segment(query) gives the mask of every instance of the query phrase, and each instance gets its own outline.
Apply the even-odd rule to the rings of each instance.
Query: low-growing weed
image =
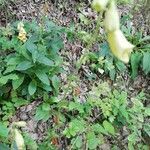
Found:
[[[16,25],[12,27],[7,27],[5,30],[1,29],[0,39],[1,57],[1,61],[2,65],[0,71],[0,97],[3,98],[7,95],[9,98],[9,94],[12,90],[16,91],[18,96],[21,95],[24,97],[36,95],[38,97],[42,96],[43,91],[52,92],[50,93],[58,95],[59,84],[60,82],[57,76],[61,71],[61,66],[62,60],[58,53],[63,46],[63,41],[61,37],[61,33],[64,32],[62,28],[57,26],[53,23],[47,20],[43,24],[39,25],[35,22],[29,23],[25,23],[24,27],[26,31],[27,35],[27,39],[24,43],[18,39],[18,33]]]
[[[147,121],[149,116],[149,108],[143,105],[144,101],[146,100],[143,92],[134,97],[128,98],[128,94],[124,91],[112,90],[106,82],[102,83],[98,83],[94,85],[91,91],[87,94],[87,100],[84,104],[79,102],[76,97],[70,102],[66,100],[56,101],[50,104],[46,107],[46,111],[51,114],[51,119],[53,119],[53,124],[49,131],[46,139],[51,139],[51,144],[48,142],[41,143],[41,146],[46,147],[51,145],[55,147],[57,150],[61,144],[61,139],[65,140],[68,143],[66,143],[70,149],[93,149],[100,148],[102,145],[107,143],[110,137],[116,141],[109,146],[112,148],[115,146],[120,149],[127,147],[129,150],[134,149],[141,149],[138,147],[143,147],[148,150],[148,148],[146,145],[145,137],[149,137],[149,125]],[[125,143],[120,144],[118,135],[123,131],[126,132],[126,138],[129,140]],[[44,106],[40,106],[37,110],[42,108],[44,113]],[[45,120],[45,117],[41,118],[38,120]],[[38,115],[38,111],[36,115]]]
[[[41,113],[36,115],[39,120],[44,118],[42,115],[43,113],[46,118],[45,120],[49,119],[50,114],[46,112],[50,109],[48,105],[45,97],[54,97],[54,98],[58,95],[60,83],[59,74],[62,70],[61,63],[62,65],[62,59],[59,54],[59,50],[63,47],[62,33],[64,32],[64,28],[58,26],[46,19],[39,24],[34,21],[30,23],[30,22],[19,23],[20,27],[17,28],[18,22],[4,28],[0,28],[0,83],[0,118],[2,123],[0,125],[0,142],[8,143],[8,145],[12,145],[11,141],[8,134],[11,130],[6,127],[11,126],[9,120],[10,122],[11,117],[15,114],[15,110],[21,106],[28,104],[31,100],[39,98],[44,100],[42,105],[42,109],[37,110]],[[35,143],[30,138],[30,143],[28,142],[27,145],[29,147],[36,147]],[[26,141],[29,141],[29,136],[25,134],[24,137]],[[0,144],[0,150],[2,146],[6,148],[8,147],[4,144]]]

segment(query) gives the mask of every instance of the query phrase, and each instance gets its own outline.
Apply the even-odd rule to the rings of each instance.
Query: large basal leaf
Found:
[[[56,53],[62,48],[63,48],[64,45],[62,39],[58,37],[55,37],[52,41],[48,43],[48,45],[50,48],[52,53]]]
[[[28,69],[34,66],[33,65],[30,61],[24,61],[20,63],[16,68],[16,70],[21,71],[27,70]]]
[[[38,59],[36,60],[42,64],[49,66],[53,66],[54,65],[53,61],[48,58],[47,57],[43,55],[39,55]]]
[[[7,74],[13,72],[15,70],[16,66],[14,65],[10,65],[12,66],[8,66],[4,72],[3,74]]]
[[[39,86],[44,89],[44,90],[48,92],[52,91],[52,87],[49,85],[43,84],[41,85],[37,85]]]
[[[7,66],[11,65],[15,65],[15,67],[18,63],[22,62],[21,61],[20,57],[14,56],[13,57],[9,56],[6,58]]]
[[[32,54],[32,59],[34,63],[35,63],[38,57],[38,54],[37,47],[31,40],[30,38],[26,43],[26,47],[28,51]]]
[[[35,44],[28,40],[26,43],[26,45],[25,45],[27,49],[30,53],[32,53],[37,50],[37,46]]]
[[[11,74],[4,76],[0,77],[0,84],[4,85],[5,84],[9,81],[7,80],[17,80],[18,78],[19,77],[15,74]]]
[[[36,60],[37,62],[38,56],[39,55],[37,50],[36,50],[32,52],[32,59],[35,64]]]
[[[32,80],[29,84],[28,87],[28,91],[30,95],[32,95],[36,92],[37,86],[37,85],[36,81]]]
[[[18,87],[19,89],[19,86],[23,83],[24,79],[24,75],[19,75],[17,80],[13,80],[12,83],[13,88],[15,91]]]
[[[150,52],[145,52],[143,56],[143,69],[146,74],[148,74],[150,71]]]
[[[55,74],[52,78],[52,84],[56,91],[58,91],[60,83],[60,80],[59,79]]]
[[[43,81],[41,82],[49,86],[50,84],[49,79],[46,73],[41,71],[37,71],[35,72],[36,76],[40,79],[39,80]]]

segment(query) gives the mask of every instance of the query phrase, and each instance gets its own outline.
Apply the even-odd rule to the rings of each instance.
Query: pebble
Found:
[[[25,113],[21,113],[20,115],[20,119],[23,120],[27,120],[28,118],[28,117]]]
[[[26,112],[28,112],[32,110],[33,108],[33,106],[32,105],[28,105],[26,108]]]
[[[26,108],[27,107],[21,107],[20,110],[21,112],[25,112]]]
[[[30,131],[34,132],[36,130],[37,124],[35,121],[31,120],[27,123],[27,125]]]
[[[35,140],[39,140],[37,139],[39,138],[37,133],[30,133],[31,137]]]

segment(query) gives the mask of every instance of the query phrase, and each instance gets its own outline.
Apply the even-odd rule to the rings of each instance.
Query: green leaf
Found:
[[[78,132],[84,132],[85,130],[85,124],[83,120],[82,119],[78,120],[79,119],[73,119],[69,124],[69,128],[68,129],[70,133],[71,136],[75,136]]]
[[[33,65],[30,61],[24,61],[20,63],[16,68],[16,70],[17,70],[21,71],[26,70],[34,66]]]
[[[25,45],[27,49],[30,53],[33,53],[36,49],[37,51],[37,46],[35,44],[28,40]]]
[[[0,84],[4,85],[5,84],[9,81],[7,80],[17,80],[18,78],[19,77],[15,74],[11,74],[4,76],[0,77]]]
[[[89,20],[86,16],[81,13],[79,13],[79,17],[82,23],[83,22],[86,26],[88,24]]]
[[[23,135],[25,143],[26,146],[27,144],[28,149],[33,150],[37,150],[38,149],[38,145],[37,145],[36,141],[31,138],[30,134],[26,133],[23,134]]]
[[[99,46],[100,51],[99,49],[98,55],[103,57],[108,56],[110,52],[108,44],[105,42],[103,43]]]
[[[135,143],[137,138],[137,136],[135,132],[134,132],[128,136],[128,140],[133,143]]]
[[[111,134],[114,135],[115,134],[115,130],[111,123],[106,120],[103,122],[103,125],[106,131]]]
[[[135,150],[135,149],[132,142],[128,142],[128,150]]]
[[[78,110],[80,114],[81,113],[84,113],[84,109],[83,105],[78,102],[70,102],[69,105],[69,110]]]
[[[116,70],[115,69],[111,69],[109,72],[109,77],[110,75],[111,80],[114,80],[116,75]]]
[[[36,92],[37,86],[37,84],[35,80],[33,80],[29,83],[28,87],[28,91],[30,95],[32,95]]]
[[[15,66],[19,63],[21,62],[20,57],[14,56],[15,57],[11,57],[7,59],[6,57],[7,66],[10,65],[15,65]]]
[[[42,106],[42,110],[47,111],[51,110],[50,109],[50,105],[47,103],[43,103]]]
[[[12,83],[13,88],[15,91],[18,87],[19,89],[19,86],[23,83],[24,79],[24,75],[19,75],[17,80],[13,80]]]
[[[128,112],[125,106],[123,104],[122,106],[118,106],[120,107],[120,111],[123,117],[124,116],[125,117],[127,122],[129,122],[129,117]]]
[[[60,80],[59,79],[56,75],[54,75],[51,80],[52,80],[52,84],[55,90],[55,94],[57,95],[59,91]]]
[[[54,75],[51,80],[52,80],[52,84],[53,86],[56,90],[59,89],[60,82],[59,78],[55,75]]]
[[[94,132],[90,132],[88,133],[87,134],[87,138],[88,148],[90,149],[94,149],[95,150],[99,143],[99,141],[96,137]]]
[[[34,63],[37,61],[38,57],[38,51],[36,50],[32,52],[32,56],[33,62]]]
[[[26,43],[26,47],[27,49],[32,55],[33,62],[35,63],[38,57],[38,54],[37,47],[32,41],[31,43],[31,39],[29,39]]]
[[[97,123],[92,126],[93,131],[97,133],[101,133],[107,135],[107,131],[99,124]]]
[[[78,136],[76,140],[75,144],[77,148],[81,148],[82,144],[82,137],[80,136]]]
[[[150,116],[150,108],[145,108],[145,114],[148,116]]]
[[[52,91],[52,89],[50,85],[46,85],[44,84],[39,86],[48,92]]]
[[[150,123],[149,125],[148,123],[144,125],[144,131],[150,138]]]
[[[141,53],[135,52],[137,53],[133,53],[131,56],[131,66],[132,70],[131,77],[134,78],[138,75],[138,68],[141,61],[142,55]]]
[[[53,54],[57,52],[62,48],[63,48],[64,44],[63,45],[63,40],[61,38],[58,37],[54,38],[50,43],[48,40],[48,44],[51,50],[51,51]]]
[[[45,84],[49,86],[50,86],[49,78],[48,77],[46,73],[41,71],[36,72],[38,71],[35,72],[35,73],[38,78]]]
[[[145,52],[143,56],[143,69],[146,74],[148,74],[150,71],[150,52]]]
[[[23,106],[28,104],[28,101],[22,98],[14,97],[16,98],[12,98],[12,102],[14,102],[13,106],[14,105],[16,107],[18,107]]]
[[[53,66],[54,65],[53,61],[46,57],[47,56],[41,55],[40,55],[37,60],[39,62],[45,65],[49,66]]]
[[[3,74],[7,74],[15,70],[16,66],[10,65],[12,66],[8,66],[4,72]]]
[[[124,63],[120,61],[116,61],[116,65],[118,69],[118,70],[122,72],[125,71],[126,67]]]
[[[1,143],[0,144],[0,150],[10,150],[9,146],[5,144]]]
[[[42,105],[38,107],[36,111],[35,119],[38,120],[40,120],[47,121],[51,116],[49,111],[45,111],[42,109]]]
[[[0,137],[7,137],[9,132],[8,128],[1,123],[0,124]]]

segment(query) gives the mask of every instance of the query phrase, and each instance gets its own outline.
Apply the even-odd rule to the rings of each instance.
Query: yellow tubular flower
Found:
[[[111,32],[119,29],[120,25],[119,14],[114,0],[111,0],[109,7],[106,11],[105,13],[104,24],[105,29],[107,32]]]
[[[24,140],[21,134],[18,130],[19,129],[14,129],[15,140],[18,150],[24,150],[25,144],[24,145]]]
[[[108,0],[93,0],[92,5],[93,9],[97,11],[98,12],[105,10],[106,6],[108,2]]]
[[[119,59],[125,63],[128,63],[129,61],[130,55],[132,51],[133,47],[134,49],[134,44],[133,46],[130,42],[129,43],[123,34],[121,30],[117,30],[113,32],[108,32],[108,42],[111,50],[114,55]]]

